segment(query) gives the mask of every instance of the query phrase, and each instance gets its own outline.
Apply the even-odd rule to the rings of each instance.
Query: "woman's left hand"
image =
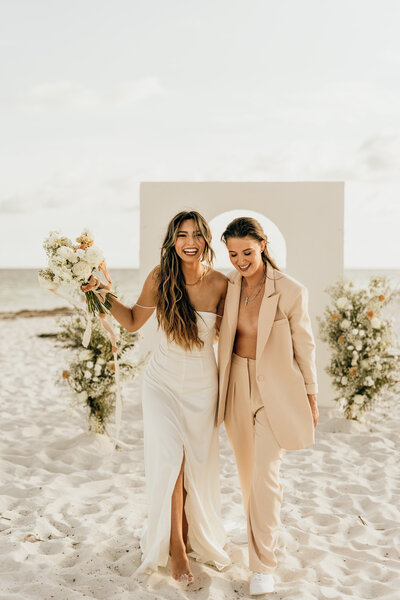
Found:
[[[315,428],[318,422],[319,417],[319,413],[317,403],[317,396],[314,394],[308,394],[308,398],[310,405],[312,413],[313,418],[314,428]]]

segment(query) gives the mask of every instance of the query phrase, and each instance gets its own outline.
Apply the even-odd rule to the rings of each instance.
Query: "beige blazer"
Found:
[[[288,275],[277,270],[268,264],[265,290],[259,313],[256,355],[256,376],[260,394],[274,434],[281,447],[288,450],[302,449],[315,443],[313,420],[307,394],[316,394],[318,390],[315,360],[315,345],[308,310],[308,292],[306,287]],[[241,288],[241,275],[236,270],[228,275],[229,280],[224,312],[220,330],[218,350],[219,385],[219,399],[217,413],[217,422],[219,426],[224,419],[232,354],[236,331]]]

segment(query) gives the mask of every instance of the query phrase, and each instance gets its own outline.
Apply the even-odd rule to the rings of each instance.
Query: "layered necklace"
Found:
[[[251,302],[256,299],[260,292],[265,282],[266,278],[266,269],[264,269],[264,273],[263,276],[260,281],[256,286],[252,286],[252,288],[250,288],[250,286],[247,288],[252,289],[255,287],[259,286],[256,292],[256,293],[251,296],[244,296],[245,307],[246,306]],[[243,276],[242,278],[242,292],[243,290]]]

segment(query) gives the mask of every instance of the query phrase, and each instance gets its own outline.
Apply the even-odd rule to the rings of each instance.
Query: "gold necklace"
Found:
[[[251,297],[247,296],[244,297],[245,305],[246,306],[247,306],[249,302],[253,301],[259,294],[265,282],[266,276],[266,271],[265,271],[262,279],[261,280],[260,286],[256,293],[252,296]],[[243,290],[243,277],[242,279],[242,292]]]
[[[193,286],[199,283],[205,276],[209,269],[205,267],[203,267],[203,271],[199,278],[193,283],[189,283],[185,281],[185,285],[188,286]]]

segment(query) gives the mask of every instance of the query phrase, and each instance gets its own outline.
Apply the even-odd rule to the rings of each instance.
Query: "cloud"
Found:
[[[369,137],[354,147],[338,145],[336,153],[331,155],[328,164],[323,165],[323,159],[316,154],[314,167],[319,170],[321,176],[328,178],[368,182],[386,182],[391,181],[396,182],[400,181],[400,133],[381,133]]]
[[[105,95],[104,99],[106,104],[117,106],[127,106],[148,98],[156,96],[160,96],[166,93],[157,77],[149,77],[138,81],[127,81],[120,84],[114,92]]]
[[[260,181],[267,180],[286,181],[290,180],[361,181],[377,182],[382,181],[400,181],[400,133],[380,133],[366,138],[359,143],[333,140],[323,142],[304,140],[288,141],[268,144],[264,153],[255,153],[245,161],[239,150],[224,154],[207,171],[205,179],[216,180],[223,178],[235,181],[251,180]]]
[[[371,137],[364,141],[360,146],[356,162],[359,177],[362,177],[363,173],[367,176],[379,179],[400,179],[400,134],[383,134]]]
[[[371,122],[375,123],[392,118],[392,122],[398,122],[400,115],[400,91],[376,85],[362,81],[338,81],[324,84],[319,87],[280,93],[278,89],[274,94],[266,95],[264,87],[260,86],[257,90],[253,90],[251,105],[252,111],[228,109],[222,113],[217,111],[214,117],[216,125],[228,129],[243,127],[254,127],[258,124],[267,123],[270,131],[277,127],[285,132],[303,127],[307,127],[307,133],[314,135],[318,128],[325,127],[334,127],[332,134],[336,136],[336,130],[343,132],[346,127],[367,122],[368,130]]]
[[[400,96],[399,92],[379,87],[363,81],[339,82],[326,84],[319,89],[309,90],[304,92],[298,91],[294,96],[288,94],[282,97],[279,107],[272,110],[272,117],[287,121],[294,121],[298,123],[318,126],[334,122],[339,122],[343,125],[359,122],[366,118],[381,116],[382,114],[399,116]]]
[[[0,201],[0,213],[5,214],[26,213],[29,209],[29,204],[26,199],[24,199],[16,195],[14,195],[1,200]]]
[[[389,49],[385,49],[380,53],[380,57],[384,60],[393,63],[400,63],[400,54],[399,52],[395,52]]]
[[[87,87],[75,82],[65,81],[39,84],[28,89],[17,97],[17,107],[26,110],[44,110],[48,109],[59,110],[70,110],[83,111],[95,108],[112,107],[127,107],[148,98],[162,95],[166,92],[157,77],[148,77],[140,80],[120,82],[114,89],[103,90]]]
[[[15,194],[0,200],[0,214],[18,214],[35,213],[42,210],[47,210],[58,209],[64,205],[74,206],[79,203],[79,197],[74,199],[73,194],[67,194],[65,190],[60,190],[58,194],[54,192],[51,186],[43,186],[39,188],[25,193]]]
[[[118,211],[127,212],[137,210],[139,203],[139,185],[142,173],[124,174],[110,174],[106,176],[101,174],[84,171],[78,174],[65,172],[54,177],[31,189],[18,192],[0,199],[0,214],[17,214],[66,209],[74,209],[80,206],[89,207],[98,210],[107,210],[112,206]]]

